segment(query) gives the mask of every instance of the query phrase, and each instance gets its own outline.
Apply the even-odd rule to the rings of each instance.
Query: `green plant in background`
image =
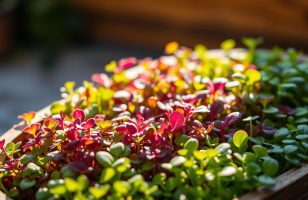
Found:
[[[75,82],[67,82],[61,90],[64,100],[51,105],[51,114],[38,123],[31,123],[36,113],[30,112],[20,116],[27,125],[23,132],[27,138],[19,143],[0,141],[0,189],[14,199],[160,199],[233,199],[260,186],[274,186],[276,177],[292,167],[300,165],[307,160],[308,132],[307,81],[308,61],[300,59],[300,54],[293,49],[285,51],[274,49],[270,51],[256,49],[261,40],[246,39],[242,40],[248,47],[247,51],[234,52],[235,43],[232,39],[222,43],[223,52],[220,56],[212,55],[203,45],[197,45],[194,50],[179,46],[175,41],[166,45],[166,55],[154,60],[149,59],[139,60],[132,58],[123,59],[106,65],[106,70],[113,73],[112,77],[102,74],[94,74],[91,82],[85,81],[82,87],[75,88]]]
[[[25,30],[31,42],[33,42],[41,48],[42,52],[42,61],[44,66],[48,68],[52,66],[55,60],[60,49],[76,38],[78,32],[81,26],[81,17],[73,8],[69,0],[48,0],[44,1],[36,0],[31,0],[29,1],[21,1],[20,6],[24,13],[23,19]]]

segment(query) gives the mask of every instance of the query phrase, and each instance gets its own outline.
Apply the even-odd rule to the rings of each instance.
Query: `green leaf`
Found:
[[[12,155],[14,153],[15,149],[15,143],[11,142],[9,142],[5,147],[5,151],[6,151],[8,155]]]
[[[307,117],[303,117],[298,119],[294,122],[297,124],[301,124],[308,123],[308,118]]]
[[[97,120],[95,121],[98,126],[99,126],[102,131],[106,131],[105,130],[113,125],[112,122],[113,121],[105,120]]]
[[[117,142],[119,143],[112,144],[110,147],[110,153],[115,157],[119,157],[123,156],[125,148],[125,145],[121,142]]]
[[[143,184],[144,180],[142,175],[138,174],[135,175],[129,179],[128,180],[127,182],[133,186],[133,188],[137,189],[138,188]]]
[[[283,83],[279,86],[283,89],[293,89],[297,88],[297,85],[294,83]]]
[[[303,140],[308,139],[308,134],[299,134],[301,135],[296,135],[296,139]]]
[[[96,153],[96,160],[101,164],[106,167],[107,167],[111,166],[114,160],[113,156],[109,153],[104,151],[100,151]]]
[[[263,170],[265,174],[269,176],[273,176],[277,173],[279,169],[279,165],[278,161],[272,158],[268,157],[266,157],[266,158],[262,163]]]
[[[185,156],[187,155],[188,151],[187,149],[181,149],[179,150],[178,151],[178,155]]]
[[[66,188],[64,185],[57,185],[57,186],[50,188],[49,191],[50,193],[56,195],[60,195],[60,196],[65,194],[67,193]]]
[[[154,185],[152,186],[148,188],[146,188],[148,189],[144,191],[145,195],[147,196],[151,196],[151,193],[152,195],[153,193],[152,197],[153,195],[154,197],[154,193],[159,190],[159,187],[156,185]]]
[[[112,179],[115,175],[116,173],[115,169],[114,169],[110,167],[106,168],[104,168],[101,174],[100,181],[100,183],[105,183]]]
[[[268,150],[268,153],[274,153],[279,154],[283,153],[283,149],[279,146],[274,146],[273,148]]]
[[[237,171],[235,167],[231,166],[226,166],[228,167],[224,167],[218,174],[220,176],[231,176],[237,173]]]
[[[167,175],[165,173],[161,172],[162,173],[159,173],[155,175],[154,176],[152,180],[153,183],[156,184],[160,185],[164,183],[167,178]]]
[[[253,162],[249,162],[246,167],[247,168],[247,172],[252,175],[256,175],[262,171],[261,168],[257,163]]]
[[[256,70],[250,69],[248,69],[245,74],[247,77],[248,78],[247,85],[252,85],[256,82],[261,80],[261,76],[262,77],[260,72]]]
[[[308,109],[305,107],[300,107],[296,108],[295,112],[295,116],[300,117],[300,116],[304,116],[308,114]]]
[[[29,162],[33,160],[34,158],[35,157],[31,154],[26,154],[22,155],[22,156],[20,160],[21,163],[24,164]]]
[[[64,180],[62,179],[59,179],[55,180],[49,180],[47,186],[48,184],[48,188],[52,188],[60,185],[64,185]]]
[[[200,59],[204,59],[206,54],[207,49],[204,45],[200,44],[197,44],[194,49]]]
[[[298,125],[297,127],[301,133],[306,134],[307,136],[308,132],[308,125],[302,124]]]
[[[179,166],[183,164],[186,160],[186,158],[182,156],[177,156],[175,157],[170,160],[170,164],[172,164],[172,166]]]
[[[304,83],[305,81],[306,80],[302,77],[298,76],[299,77],[293,77],[289,78],[289,82],[298,83]]]
[[[281,128],[277,130],[274,134],[274,139],[278,141],[285,139],[289,134],[289,130],[286,128]]]
[[[126,170],[130,168],[130,160],[128,158],[124,157],[122,158],[121,158],[115,161],[112,165],[112,167],[114,167],[118,172],[122,173],[126,171]]]
[[[246,118],[245,118],[241,121],[252,121],[257,119],[261,116],[255,115],[257,116],[250,116]]]
[[[175,138],[175,144],[179,145],[177,146],[182,146],[183,148],[184,144],[192,137],[190,137],[186,135],[181,135]]]
[[[262,184],[262,185],[266,185],[271,186],[275,184],[275,180],[271,177],[266,175],[262,175],[258,177],[258,182]]]
[[[30,180],[32,179],[24,178],[26,179],[21,179],[23,180],[19,183],[19,187],[23,190],[29,189],[29,188],[33,187],[36,183],[36,181],[34,180]]]
[[[154,165],[151,161],[146,161],[142,164],[141,169],[143,171],[148,171],[152,169],[153,169]]]
[[[66,82],[64,85],[65,90],[66,88],[66,92],[71,93],[73,92],[75,86],[75,82],[71,81]]]
[[[301,163],[302,162],[298,159],[292,156],[288,155],[287,156],[286,154],[285,159],[294,165],[299,166]]]
[[[32,175],[38,173],[39,173],[39,172],[41,168],[37,165],[34,163],[31,162],[27,164],[27,165],[22,172],[23,176],[27,176]]]
[[[105,66],[105,70],[108,72],[114,72],[117,67],[117,65],[116,61],[112,61]]]
[[[209,158],[213,158],[218,155],[218,151],[214,149],[209,149],[205,150],[206,157]]]
[[[215,150],[219,153],[223,153],[230,149],[230,144],[228,143],[223,143],[219,144],[219,145],[215,147]]]
[[[227,89],[237,87],[241,85],[242,84],[238,81],[230,81],[226,83],[226,88],[229,88]]]
[[[304,147],[304,148],[308,149],[308,142],[301,142]]]
[[[86,175],[80,175],[77,179],[77,183],[78,181],[80,191],[82,191],[88,188],[88,187],[90,183],[89,184],[89,180]]]
[[[242,41],[244,44],[245,45],[250,49],[254,49],[263,42],[263,39],[261,38],[254,38],[244,37],[242,40]]]
[[[67,191],[71,192],[75,192],[79,189],[79,185],[78,184],[74,179],[67,177],[65,178],[64,179],[64,183],[66,187]]]
[[[61,112],[65,113],[67,109],[66,105],[63,104],[58,102],[56,102],[52,104],[50,108],[51,115],[52,114],[59,114]]]
[[[256,162],[256,155],[254,153],[250,152],[246,152],[244,155],[244,159],[246,163],[255,162]]]
[[[201,161],[205,159],[206,157],[206,152],[203,150],[199,151],[194,151],[193,154],[195,157],[197,159]]]
[[[297,156],[306,161],[308,160],[308,155],[303,154],[301,153],[296,154],[299,155]]]
[[[60,171],[63,177],[76,177],[76,174],[72,171],[68,165],[67,165],[63,167],[62,167]]]
[[[236,147],[239,148],[243,147],[243,146],[247,145],[248,135],[245,131],[241,130],[240,130],[236,132],[235,133],[233,137],[233,142]]]
[[[129,183],[125,182],[127,181],[122,181],[118,180],[113,183],[113,188],[115,191],[116,192],[122,195],[124,195],[128,193],[130,189],[130,187]]]
[[[114,91],[110,89],[104,88],[99,88],[99,92],[101,95],[101,100],[104,101],[109,101],[113,98],[114,94]],[[122,78],[126,78],[125,77],[124,73],[122,77],[119,73],[119,77],[120,75]]]
[[[169,171],[171,171],[173,167],[174,166],[170,163],[163,163],[162,162],[161,167]]]
[[[268,156],[268,153],[266,148],[260,145],[254,145],[252,148],[254,152],[255,152],[258,157],[263,157]]]
[[[239,81],[244,81],[246,77],[245,76],[244,74],[240,73],[234,73],[233,75],[232,73],[232,78]]]
[[[286,154],[290,154],[296,152],[298,149],[298,147],[294,145],[286,145],[283,149]]]
[[[192,152],[198,149],[199,144],[198,140],[195,139],[195,138],[191,138],[184,144],[184,148],[188,150],[190,152]]]
[[[281,143],[286,144],[292,144],[296,143],[296,140],[292,139],[286,139],[281,141],[283,142]]]
[[[7,194],[6,192],[6,195],[11,198],[17,197],[20,193],[19,190],[14,189],[10,190]]]
[[[41,188],[37,191],[35,195],[36,199],[37,200],[43,200],[47,199],[52,195],[48,192],[48,188],[44,187],[42,188]]]
[[[101,199],[101,197],[105,196],[109,190],[110,189],[110,185],[105,185],[101,186],[96,188],[97,187],[91,187],[89,188],[89,192],[97,199]]]
[[[268,108],[263,110],[264,113],[269,114],[274,114],[279,112],[278,108],[274,107],[270,107]]]
[[[260,138],[250,137],[248,137],[248,139],[249,141],[254,143],[257,144],[261,145],[263,141],[262,142]]]
[[[169,191],[170,192],[175,189],[177,185],[177,181],[175,177],[170,177],[166,182],[166,191]]]
[[[223,41],[220,46],[220,48],[226,51],[230,51],[231,49],[235,47],[235,41],[232,39],[228,39],[224,41]]]

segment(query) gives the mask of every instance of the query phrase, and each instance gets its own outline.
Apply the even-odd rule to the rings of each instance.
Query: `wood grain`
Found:
[[[308,164],[306,163],[300,167],[291,169],[276,178],[277,183],[274,187],[270,188],[262,187],[258,188],[256,191],[246,194],[239,198],[241,200],[287,200],[292,199],[301,200],[308,199]]]

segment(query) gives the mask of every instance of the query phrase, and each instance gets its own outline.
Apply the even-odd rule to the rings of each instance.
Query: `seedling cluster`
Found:
[[[27,124],[22,133],[27,136],[24,141],[12,142],[0,141],[0,189],[13,199],[111,199],[231,199],[253,190],[260,186],[271,186],[275,184],[275,177],[287,170],[307,160],[308,136],[308,61],[300,58],[301,54],[293,49],[285,51],[277,48],[270,51],[256,49],[260,39],[244,38],[243,43],[248,47],[247,51],[233,50],[235,43],[232,39],[222,42],[220,56],[215,56],[202,45],[198,45],[193,49],[181,47],[175,41],[166,45],[165,55],[154,60],[148,58],[140,60],[133,58],[123,59],[117,62],[113,61],[106,66],[106,71],[111,72],[112,76],[105,74],[94,74],[91,82],[84,82],[83,87],[75,88],[75,82],[67,82],[61,90],[64,100],[51,104],[51,115],[43,119],[38,123],[32,123],[35,112],[25,113],[19,117]]]

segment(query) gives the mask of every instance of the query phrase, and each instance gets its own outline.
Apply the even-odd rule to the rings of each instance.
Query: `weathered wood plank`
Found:
[[[2,135],[0,136],[0,140],[6,139],[5,140],[5,142],[6,144],[12,141],[20,141],[24,139],[24,136],[22,135],[22,131],[26,126],[25,122],[20,122],[12,127],[12,128]],[[46,106],[46,107],[37,112],[36,113],[35,118],[31,121],[34,123],[40,122],[43,118],[48,116],[49,114],[50,116],[50,106]]]
[[[239,198],[241,200],[273,200],[294,199],[298,200],[303,199],[308,199],[308,164],[306,163],[300,167],[291,169],[276,178],[277,182],[275,186],[271,188],[261,187],[255,191],[247,194]]]
[[[238,0],[230,1],[226,0],[216,1],[206,1],[194,0],[190,1],[180,0],[170,0],[166,1],[158,0],[149,0],[143,1],[135,0],[127,1],[115,0],[111,1],[89,0],[88,1],[76,0],[72,4],[85,12],[90,19],[87,24],[87,30],[94,38],[118,41],[142,45],[143,44],[150,44],[154,47],[159,47],[170,40],[177,40],[182,43],[191,45],[202,42],[213,43],[210,47],[219,44],[219,42],[227,37],[239,38],[246,35],[253,36],[262,36],[266,38],[268,43],[276,43],[287,46],[294,45],[300,47],[306,48],[308,41],[308,22],[307,18],[308,8],[308,1],[301,0],[287,1],[278,0],[270,1],[265,0],[251,1]]]

